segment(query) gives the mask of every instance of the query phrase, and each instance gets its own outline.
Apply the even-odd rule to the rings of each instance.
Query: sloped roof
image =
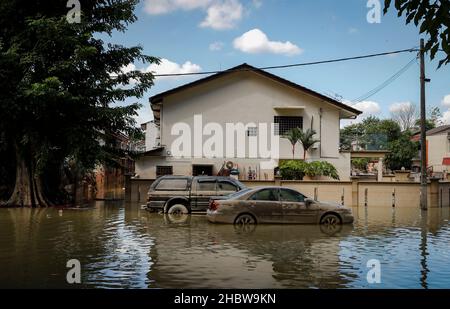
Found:
[[[150,98],[153,112],[157,112],[160,110],[153,105],[155,105],[162,102],[165,97],[191,88],[223,77],[233,73],[245,71],[252,72],[266,77],[280,83],[299,91],[303,92],[323,100],[339,108],[347,111],[356,115],[362,114],[362,112],[354,108],[336,100],[300,85],[263,70],[262,70],[245,63],[232,68],[198,80],[155,95]]]
[[[444,133],[448,131],[450,131],[450,125],[443,125],[427,131],[426,134],[427,136],[436,135],[441,134],[439,133]]]

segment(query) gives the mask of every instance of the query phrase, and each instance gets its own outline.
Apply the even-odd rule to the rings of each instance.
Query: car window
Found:
[[[265,189],[261,190],[252,195],[250,199],[252,200],[265,201],[279,201],[278,192],[278,190],[276,189]]]
[[[226,199],[238,199],[243,195],[247,194],[251,189],[250,188],[246,188],[240,191],[238,191],[227,196],[226,195]]]
[[[233,192],[237,191],[237,187],[233,184],[231,182],[225,181],[220,181],[218,184],[218,190],[221,191],[229,191]]]
[[[216,189],[216,181],[199,181],[197,184],[197,191],[215,191]]]
[[[305,196],[298,192],[291,190],[285,189],[281,189],[280,192],[281,201],[290,202],[304,202],[305,198]]]
[[[162,179],[157,185],[155,189],[158,190],[186,190],[188,182],[187,179]]]

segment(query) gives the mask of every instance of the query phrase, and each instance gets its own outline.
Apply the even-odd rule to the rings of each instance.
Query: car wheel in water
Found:
[[[343,228],[343,225],[341,224],[334,225],[326,224],[321,224],[320,227],[321,232],[329,236],[333,236],[341,232]]]
[[[244,226],[248,225],[252,225],[256,224],[256,220],[255,219],[252,215],[247,214],[243,214],[239,216],[238,216],[235,221],[235,225],[240,225]]]
[[[333,214],[327,214],[323,216],[320,222],[320,224],[325,225],[333,226],[342,224],[340,219],[337,215]]]
[[[189,213],[189,211],[188,209],[185,205],[181,204],[175,204],[170,206],[169,207],[167,213],[167,214],[174,215],[185,215]]]
[[[185,205],[181,204],[175,204],[171,206],[168,208],[166,217],[168,222],[172,224],[183,224],[188,222],[189,215],[189,211],[187,207]]]

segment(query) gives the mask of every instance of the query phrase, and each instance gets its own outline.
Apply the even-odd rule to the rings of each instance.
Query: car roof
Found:
[[[193,178],[199,179],[206,180],[204,179],[219,180],[230,180],[235,181],[236,179],[230,177],[222,176],[206,176],[200,175],[202,176],[196,176]]]
[[[160,181],[158,180],[167,179],[191,179],[194,177],[190,176],[186,176],[172,175],[163,175],[165,176],[161,176],[156,179],[156,180]]]

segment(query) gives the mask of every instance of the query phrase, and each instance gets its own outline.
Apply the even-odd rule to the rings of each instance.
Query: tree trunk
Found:
[[[3,206],[10,207],[47,207],[52,205],[44,195],[42,182],[40,176],[35,173],[34,169],[34,165],[31,160],[27,160],[27,159],[16,146],[16,176],[14,190],[10,198]]]

